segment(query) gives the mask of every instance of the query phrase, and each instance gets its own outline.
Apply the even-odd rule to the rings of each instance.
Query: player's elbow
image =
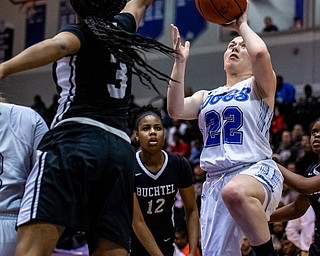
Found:
[[[178,113],[180,112],[174,109],[169,109],[168,107],[168,114],[171,118],[176,119],[180,119],[182,118],[180,113]]]

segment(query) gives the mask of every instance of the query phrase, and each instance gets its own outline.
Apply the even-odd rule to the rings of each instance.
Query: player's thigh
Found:
[[[97,245],[97,249],[93,252],[92,256],[127,256],[129,251],[122,246],[114,242],[107,240],[103,239],[99,239]]]
[[[31,221],[18,227],[18,244],[16,248],[15,256],[37,256],[48,255],[52,252],[56,245],[59,238],[64,231],[64,227],[39,221]]]

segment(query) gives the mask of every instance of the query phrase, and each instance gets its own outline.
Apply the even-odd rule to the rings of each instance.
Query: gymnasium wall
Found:
[[[249,21],[251,26],[255,31],[260,32],[264,26],[263,19],[267,15],[271,16],[282,32],[261,35],[269,47],[275,71],[283,76],[286,82],[291,82],[296,86],[298,96],[302,95],[303,85],[309,83],[313,85],[314,91],[320,95],[320,64],[317,60],[320,55],[320,29],[312,29],[297,31],[288,31],[291,25],[294,14],[294,0],[251,0],[249,15]],[[225,79],[223,67],[223,52],[230,37],[230,33],[213,24],[207,23],[205,29],[191,41],[191,55],[188,62],[186,80],[186,86],[190,86],[195,90],[213,88],[223,84]],[[51,102],[55,89],[51,76],[51,66],[46,66],[41,68],[14,75],[0,82],[0,91],[4,92],[8,101],[25,105],[31,105],[35,94],[40,94],[48,106]],[[4,21],[5,25],[13,27],[15,32],[14,36],[13,55],[25,48],[26,27],[26,16],[20,13],[17,6],[12,5],[8,0],[0,0],[0,21]],[[57,31],[62,18],[58,16],[61,0],[43,0],[38,3],[46,5],[45,37],[52,37]],[[170,30],[170,24],[175,22],[175,7],[178,3],[182,5],[194,0],[165,0],[163,31],[158,40],[166,44],[171,45]],[[157,102],[158,96],[153,90],[145,89],[135,78],[133,93],[138,104],[144,104],[150,102]],[[162,71],[171,74],[172,60],[166,57],[149,55],[150,63]],[[166,85],[159,82],[160,92],[165,96]],[[315,0],[318,10],[320,0]],[[192,23],[192,18],[188,18],[188,22]]]

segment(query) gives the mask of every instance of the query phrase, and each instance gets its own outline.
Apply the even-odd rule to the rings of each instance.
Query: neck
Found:
[[[226,86],[231,87],[236,84],[253,76],[250,72],[250,74],[248,73],[249,74],[235,75],[228,74],[227,77]]]
[[[164,162],[164,155],[161,151],[154,153],[147,152],[145,151],[141,151],[139,157],[140,155],[140,159],[143,164],[148,170],[152,172],[156,172],[160,170]]]

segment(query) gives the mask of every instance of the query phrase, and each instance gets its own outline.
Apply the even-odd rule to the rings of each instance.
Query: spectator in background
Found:
[[[196,200],[199,211],[201,208],[201,202],[202,186],[206,179],[206,172],[200,168],[200,159],[199,162],[195,163],[193,166],[194,181],[194,185]]]
[[[166,130],[167,133],[169,129],[169,128],[173,126],[174,124],[172,118],[169,116],[167,108],[167,97],[166,97],[164,98],[163,99],[163,103],[161,111],[162,112],[163,120],[163,125]]]
[[[169,151],[176,154],[183,156],[188,159],[190,155],[190,151],[191,149],[189,144],[183,140],[183,138],[180,132],[175,132],[173,136],[174,142],[175,143],[171,146],[169,146],[168,151]]]
[[[294,123],[293,129],[291,135],[292,133],[292,139],[293,143],[298,145],[299,147],[301,144],[301,140],[304,134],[304,130],[302,125],[300,123],[296,123],[295,125]]]
[[[283,256],[298,256],[302,255],[299,253],[301,252],[299,248],[294,245],[287,237],[285,234],[284,234],[282,238],[282,246]]]
[[[314,96],[312,86],[308,84],[307,83],[304,87],[304,97],[299,99],[295,105],[294,107],[294,111],[295,111],[297,116],[297,120],[299,120],[303,126],[304,130],[309,130],[309,126],[311,122],[320,116],[320,103],[317,97]]]
[[[281,254],[282,256],[282,238],[285,233],[285,227],[286,223],[284,222],[273,222],[271,226],[271,235],[274,248],[276,249],[280,256]]]
[[[286,128],[286,123],[285,125],[284,117],[281,111],[281,105],[279,104],[275,104],[274,114],[271,125],[271,130],[270,128],[271,134],[271,143],[274,151],[275,150],[279,147],[279,144],[281,140],[281,137],[283,132]]]
[[[278,28],[273,22],[272,18],[270,16],[266,16],[264,19],[265,28],[264,26],[263,31],[264,32],[277,32],[279,29]]]
[[[175,244],[175,250],[173,256],[188,256],[190,252],[190,247],[188,233],[187,229],[185,225],[182,225],[180,228],[179,226],[175,232],[175,241],[174,246]],[[200,253],[199,247],[194,255],[193,253],[194,256],[201,256],[201,251]]]
[[[277,79],[276,98],[276,102],[282,104],[286,104],[290,103],[291,104],[295,102],[295,92],[296,92],[295,88],[292,84],[284,82],[283,76],[279,75],[277,75]]]
[[[293,19],[293,23],[291,27],[289,28],[292,30],[298,30],[303,28],[303,21],[302,17],[298,16],[295,16]]]
[[[275,151],[278,157],[278,162],[282,164],[282,165],[286,165],[290,158],[292,154],[292,147],[293,145],[292,140],[292,136],[290,131],[286,130],[285,129],[282,133],[281,137],[281,141],[278,148]]]
[[[178,132],[183,136],[184,136],[188,128],[188,125],[186,123],[179,119],[172,119],[173,121],[173,126],[168,129],[167,140],[169,148],[171,146],[175,146],[174,135],[177,131]]]
[[[242,256],[256,256],[256,254],[253,249],[249,241],[245,236],[243,239],[243,241],[241,247],[241,252]]]
[[[203,145],[202,138],[196,138],[196,139],[192,141],[191,145],[191,149],[189,159],[189,161],[192,166],[200,162],[200,156],[202,152],[203,148]]]
[[[278,104],[282,105],[282,112],[284,116],[284,120],[287,125],[288,129],[292,129],[292,125],[290,125],[292,122],[292,115],[293,105],[295,101],[295,95],[296,91],[294,86],[293,85],[289,83],[285,83],[283,78],[281,75],[277,75],[277,84],[275,98],[275,102]]]
[[[283,186],[282,194],[280,202],[280,206],[283,206],[288,204],[294,201],[296,198],[298,194],[297,192],[292,189],[284,183]],[[296,173],[296,166],[295,162],[288,162],[288,163],[286,166],[287,169],[294,173]]]
[[[291,154],[291,160],[296,160],[298,154],[301,154],[299,153],[304,151],[304,149],[302,147],[302,138],[307,137],[307,141],[309,140],[309,136],[307,134],[305,137],[305,131],[304,133],[303,126],[299,123],[297,123],[293,125],[293,129],[291,132],[292,145]],[[311,148],[310,149],[312,152]],[[309,145],[309,142],[308,143]]]
[[[315,215],[314,211],[311,206],[310,206],[306,212],[305,214],[298,218],[291,220],[289,220],[285,229],[288,240],[290,241],[297,247],[301,250],[301,256],[307,256],[309,255],[308,251],[310,246],[314,240],[315,217]]]
[[[54,117],[58,108],[59,102],[58,104],[59,96],[58,94],[54,94],[51,105],[49,107],[47,111],[48,126],[49,125],[50,125],[53,120]]]
[[[45,104],[42,99],[40,95],[35,95],[33,99],[33,105],[32,103],[31,108],[37,112],[39,114],[40,114],[43,119],[47,122],[47,109]]]

